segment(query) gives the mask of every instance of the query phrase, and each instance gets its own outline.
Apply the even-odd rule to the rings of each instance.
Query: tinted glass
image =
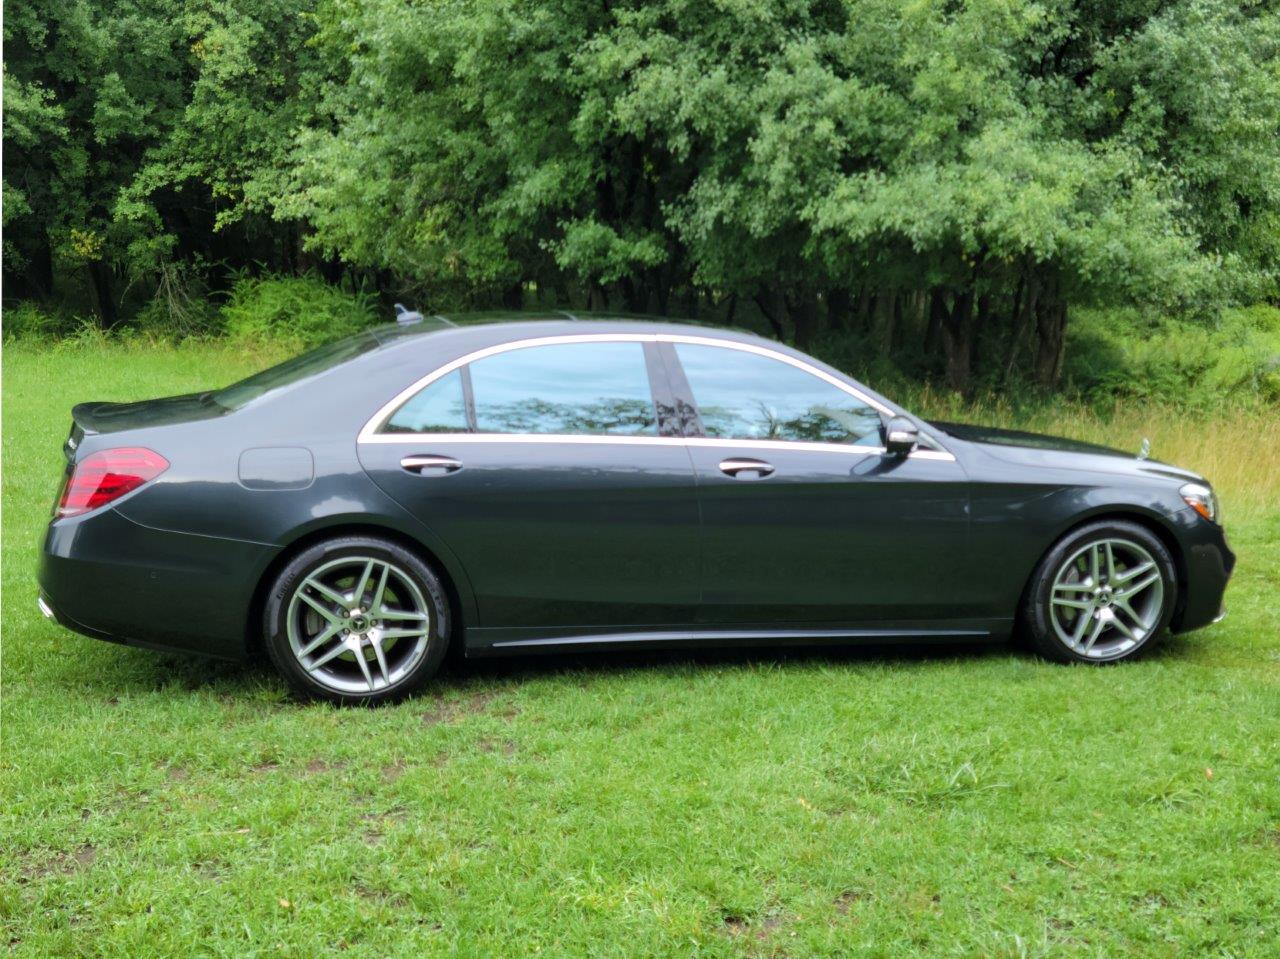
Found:
[[[454,371],[428,385],[396,411],[386,425],[384,432],[437,433],[464,432],[468,430],[461,371]]]
[[[478,360],[470,365],[477,431],[499,433],[651,435],[657,435],[655,410],[650,390],[642,343],[581,343],[518,349]]]
[[[755,354],[725,348],[676,343],[675,348],[699,408],[706,434],[710,437],[829,442],[881,446],[880,419],[876,411],[849,394],[807,372],[780,361]]]
[[[225,408],[238,409],[269,392],[292,384],[336,366],[378,346],[379,339],[372,333],[361,333],[319,347],[261,372],[212,394],[212,399]]]

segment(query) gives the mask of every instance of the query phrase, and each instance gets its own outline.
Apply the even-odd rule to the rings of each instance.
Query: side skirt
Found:
[[[944,642],[950,640],[1003,640],[1009,636],[1012,621],[982,621],[941,627],[908,625],[879,627],[837,628],[793,626],[771,627],[750,626],[714,629],[703,627],[647,630],[571,629],[474,628],[465,630],[465,655],[470,658],[543,652],[596,651],[624,648],[650,648],[655,649],[760,646],[818,646],[822,645]]]

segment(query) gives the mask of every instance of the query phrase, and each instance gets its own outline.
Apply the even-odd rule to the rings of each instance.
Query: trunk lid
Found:
[[[91,402],[76,404],[72,410],[73,425],[72,436],[79,430],[82,438],[86,435],[113,433],[125,430],[162,426],[216,417],[224,414],[228,411],[214,401],[209,391],[155,399],[125,403]]]

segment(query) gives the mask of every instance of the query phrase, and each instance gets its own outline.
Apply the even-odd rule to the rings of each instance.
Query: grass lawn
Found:
[[[1166,411],[1123,409],[1107,420],[1073,411],[1031,416],[1029,425],[1134,448],[1145,431],[1157,456],[1203,469],[1218,483],[1239,565],[1225,623],[1166,642],[1143,661],[1105,669],[1047,665],[1016,649],[585,658],[455,666],[420,699],[374,712],[295,704],[269,670],[115,647],[49,625],[35,609],[34,565],[75,400],[141,398],[224,384],[265,362],[225,345],[36,349],[7,346],[3,366],[3,674],[0,773],[0,939],[18,956],[388,956],[463,955],[1280,956],[1280,412],[1190,421]]]

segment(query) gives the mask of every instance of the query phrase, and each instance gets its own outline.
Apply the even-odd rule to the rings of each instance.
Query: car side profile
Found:
[[[408,695],[434,675],[451,643],[467,656],[614,648],[1026,637],[1042,655],[1065,662],[1111,663],[1143,652],[1164,630],[1187,631],[1217,620],[1233,562],[1210,485],[1195,473],[1111,449],[1031,434],[924,421],[817,359],[745,332],[666,322],[520,315],[435,319],[371,330],[312,351],[219,391],[132,403],[86,403],[74,407],[63,487],[47,532],[39,570],[40,606],[56,622],[91,637],[239,659],[263,649],[295,690],[338,702],[378,702]]]

